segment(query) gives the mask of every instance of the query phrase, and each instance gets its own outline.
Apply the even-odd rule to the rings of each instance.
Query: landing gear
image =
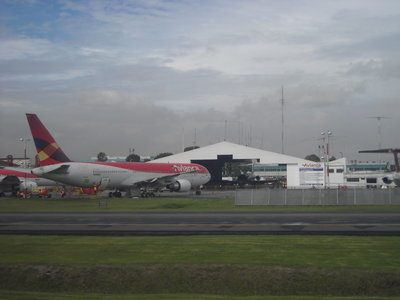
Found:
[[[153,191],[149,191],[146,189],[141,189],[140,192],[140,197],[145,198],[151,197],[155,197],[155,195]]]
[[[122,195],[120,191],[116,191],[114,192],[109,192],[109,197],[111,198],[113,197],[117,198],[121,198]]]

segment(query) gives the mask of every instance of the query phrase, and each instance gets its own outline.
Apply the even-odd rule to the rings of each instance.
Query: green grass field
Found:
[[[315,295],[356,296],[377,296],[394,297],[400,295],[400,238],[396,237],[285,236],[189,236],[167,237],[115,237],[67,236],[30,236],[2,235],[0,241],[0,290],[18,292],[82,293],[129,294],[183,294],[198,295],[196,299],[201,299],[200,295],[240,296],[285,295],[311,296]]]
[[[62,294],[58,293],[36,293],[14,292],[7,291],[3,292],[0,291],[0,299],[17,300],[227,300],[225,299],[234,300],[393,300],[399,298],[393,297],[342,297],[308,296],[236,296],[206,295],[180,294],[168,294],[170,295],[160,294],[134,295],[104,294],[78,294],[66,293]]]
[[[206,295],[180,294],[158,294],[136,295],[103,294],[78,294],[66,293],[62,294],[58,293],[36,293],[14,292],[7,291],[3,292],[0,291],[0,299],[17,300],[227,300],[225,299],[234,300],[390,300],[399,299],[396,297],[342,297],[308,296],[236,296]]]
[[[382,271],[400,271],[400,238],[396,237],[288,236],[178,236],[154,237],[63,236],[44,236],[0,235],[0,264],[41,264],[77,266],[92,265],[125,265],[158,264],[168,265],[197,264],[215,265],[222,264],[231,265],[236,264],[325,269],[371,270]]]

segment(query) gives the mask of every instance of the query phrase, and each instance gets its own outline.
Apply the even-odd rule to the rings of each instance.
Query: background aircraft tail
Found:
[[[52,136],[45,127],[37,116],[36,114],[26,114],[27,118],[30,128],[35,144],[41,166],[50,165],[63,162],[70,162],[70,160],[58,145]]]

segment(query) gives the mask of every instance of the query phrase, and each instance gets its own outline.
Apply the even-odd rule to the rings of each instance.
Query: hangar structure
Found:
[[[262,167],[266,170],[278,170],[281,176],[287,177],[287,187],[312,186],[324,186],[326,181],[325,171],[325,167],[323,163],[319,163],[283,154],[268,151],[254,148],[229,142],[225,141],[218,143],[177,154],[165,157],[149,162],[188,163],[197,163],[206,167],[209,171],[211,175],[211,183],[218,183],[222,182],[223,169],[226,163],[249,163],[249,161],[258,168]]]

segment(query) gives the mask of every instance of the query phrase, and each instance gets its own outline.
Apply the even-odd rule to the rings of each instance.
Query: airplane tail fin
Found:
[[[35,144],[41,166],[51,165],[62,162],[70,162],[70,160],[58,145],[52,136],[45,127],[37,116],[36,114],[27,114],[26,115]]]

